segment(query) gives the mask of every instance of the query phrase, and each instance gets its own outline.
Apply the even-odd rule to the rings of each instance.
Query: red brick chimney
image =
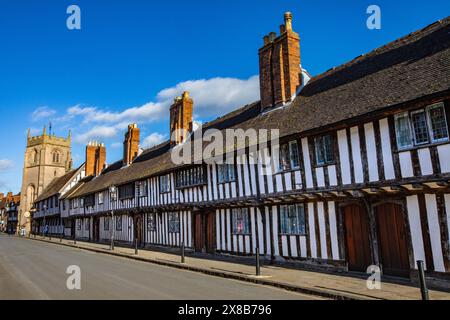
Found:
[[[85,164],[86,176],[98,176],[106,166],[106,148],[103,143],[93,142],[89,142],[86,148],[86,162]]]
[[[290,101],[295,94],[297,89],[301,85],[300,48],[300,40],[299,35],[292,30],[292,13],[286,12],[284,16],[285,24],[280,26],[280,34],[278,38],[274,32],[264,37],[264,45],[259,51],[261,104],[262,110],[276,106]]]
[[[124,149],[123,165],[128,165],[132,163],[134,159],[138,156],[139,151],[140,135],[140,130],[137,125],[138,124],[133,123],[135,124],[130,124],[128,127],[128,132],[125,134]]]
[[[193,130],[193,100],[189,96],[189,92],[185,91],[181,97],[175,98],[174,102],[170,108],[170,124],[171,146],[176,145],[185,141],[189,135]]]

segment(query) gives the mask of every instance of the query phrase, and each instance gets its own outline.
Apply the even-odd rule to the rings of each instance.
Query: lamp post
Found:
[[[112,206],[112,202],[116,200],[116,196],[117,196],[116,192],[116,188],[114,185],[109,188],[110,199],[111,215],[111,243],[110,247],[111,251],[114,251],[114,244],[115,230],[114,215],[114,211]]]

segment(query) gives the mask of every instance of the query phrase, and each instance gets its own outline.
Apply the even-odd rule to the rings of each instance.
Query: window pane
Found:
[[[281,219],[281,233],[284,234],[288,233],[287,222],[288,219],[287,214],[287,207],[285,206],[281,206],[280,211]]]
[[[235,170],[234,165],[230,164],[228,166],[228,177],[229,181],[234,181],[235,179]]]
[[[291,168],[298,168],[299,166],[299,155],[298,146],[296,141],[292,142],[290,142],[290,152]]]
[[[290,168],[290,163],[289,148],[288,144],[284,144],[281,146],[280,153],[280,170],[289,170]]]
[[[332,136],[331,135],[327,135],[323,137],[324,143],[324,147],[325,161],[326,163],[330,163],[334,161],[333,142]]]
[[[319,137],[315,139],[316,157],[316,161],[318,165],[324,164],[325,163],[325,159],[323,141],[323,137]]]
[[[304,205],[300,204],[301,205],[296,205],[297,210],[298,222],[298,233],[304,235],[306,234],[306,223],[305,214]]]
[[[400,149],[412,146],[411,131],[409,119],[407,112],[403,114],[395,116],[395,128],[396,132],[397,144],[398,148]]]
[[[421,110],[423,111],[416,112],[411,115],[414,131],[415,144],[423,144],[428,142],[428,129],[427,127],[425,111]]]
[[[443,107],[441,106],[436,106],[438,107],[433,107],[428,110],[431,125],[433,141],[448,139],[448,130],[446,122],[445,111]]]

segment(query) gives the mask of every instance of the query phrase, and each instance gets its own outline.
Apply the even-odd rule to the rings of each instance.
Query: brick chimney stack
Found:
[[[176,145],[185,141],[189,135],[193,130],[193,99],[190,98],[189,93],[190,92],[184,91],[181,97],[175,98],[174,102],[170,108],[170,126],[171,144],[172,146]]]
[[[283,104],[290,101],[295,94],[297,89],[301,84],[300,49],[300,39],[298,34],[293,31],[292,26],[292,13],[286,12],[284,16],[284,24],[280,26],[280,34],[278,38],[274,32],[264,37],[264,45],[259,51],[261,104],[262,110]]]
[[[130,125],[129,124],[127,133],[125,135],[124,146],[124,150],[123,165],[125,166],[131,164],[136,157],[137,157],[139,152],[140,134],[140,130],[138,127],[136,123]]]
[[[105,144],[94,141],[87,144],[86,149],[86,162],[85,164],[86,176],[98,176],[106,166],[106,149]]]

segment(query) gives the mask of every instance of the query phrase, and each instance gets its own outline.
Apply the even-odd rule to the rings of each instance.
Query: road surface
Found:
[[[107,300],[115,299],[124,300],[198,300],[207,299],[228,300],[232,299],[241,300],[308,300],[317,298],[280,289],[216,277],[133,260],[25,239],[0,234],[0,300],[16,300],[20,299],[41,300],[90,300],[94,299]],[[67,280],[70,275],[66,273],[68,267],[73,265],[79,266],[81,271],[81,290],[67,290]]]

